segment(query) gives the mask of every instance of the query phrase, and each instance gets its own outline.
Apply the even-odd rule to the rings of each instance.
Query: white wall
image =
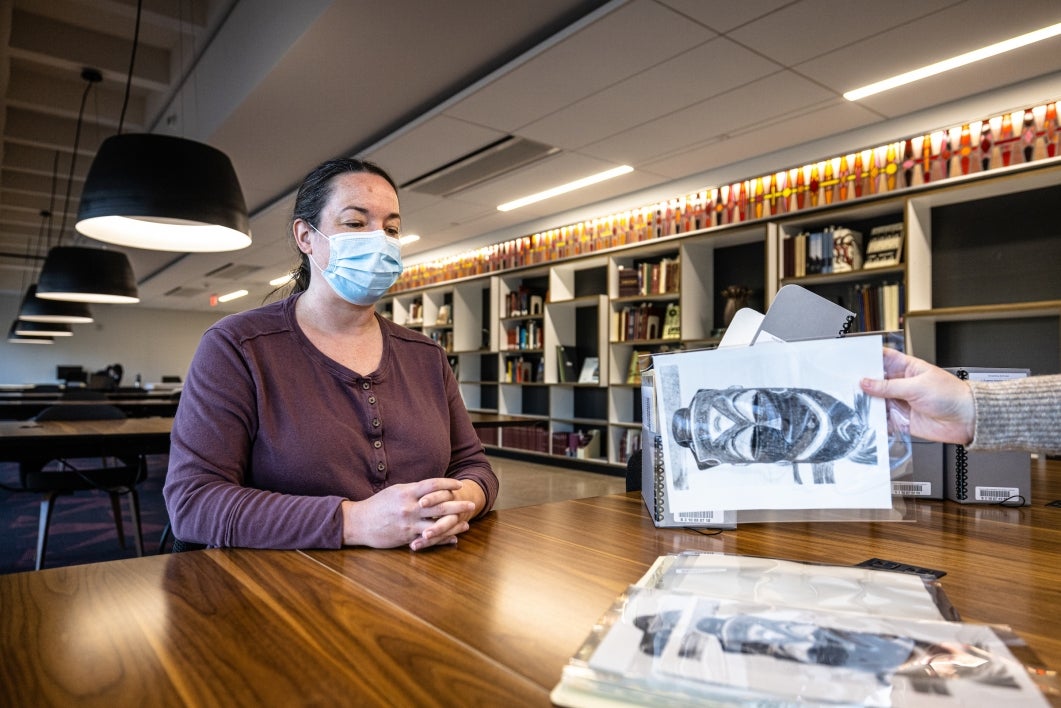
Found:
[[[55,383],[57,365],[80,365],[90,372],[100,370],[111,364],[120,363],[124,369],[123,385],[131,385],[138,372],[145,383],[159,381],[163,375],[178,375],[184,378],[202,333],[224,314],[140,308],[136,305],[90,305],[95,321],[89,324],[73,325],[74,337],[56,338],[53,345],[10,344],[6,340],[7,331],[17,314],[21,297],[0,294],[0,324],[3,328],[0,352],[0,384]]]

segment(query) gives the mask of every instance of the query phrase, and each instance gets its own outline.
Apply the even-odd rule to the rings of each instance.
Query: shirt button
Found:
[[[381,472],[385,470],[385,464],[381,462],[377,464],[377,470]]]
[[[379,440],[377,440],[373,442],[373,446],[377,449],[378,449],[382,447],[382,442]]]
[[[369,389],[371,384],[367,381],[363,381],[362,383],[362,387],[365,391]]]
[[[380,425],[380,419],[375,417],[372,421],[372,426],[375,427],[379,427]]]
[[[376,399],[375,396],[371,396],[367,399],[369,403],[374,405],[376,403]]]

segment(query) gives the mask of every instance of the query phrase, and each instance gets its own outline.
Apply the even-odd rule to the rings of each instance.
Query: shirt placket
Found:
[[[372,387],[371,381],[366,379],[361,381],[360,385],[364,393],[369,415],[369,440],[373,450],[373,462],[375,471],[372,483],[373,489],[378,492],[385,486],[387,475],[387,466],[386,455],[383,440],[383,430],[382,419],[378,403],[378,398]]]

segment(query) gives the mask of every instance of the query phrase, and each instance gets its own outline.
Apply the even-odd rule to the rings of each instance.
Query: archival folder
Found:
[[[909,506],[892,494],[892,481],[909,471],[910,447],[907,434],[904,451],[894,451],[895,441],[888,430],[884,401],[867,397],[856,387],[860,376],[883,376],[881,356],[882,336],[844,337],[853,313],[795,285],[782,288],[766,316],[742,309],[717,349],[656,353],[642,373],[642,495],[653,524],[663,527],[693,526],[731,528],[737,524],[767,521],[849,520],[899,520],[906,516]],[[707,432],[711,428],[733,426],[729,436]],[[793,329],[790,319],[804,323],[801,330]],[[809,332],[816,337],[799,339],[799,331]],[[782,341],[779,333],[801,341]],[[815,425],[829,434],[815,435]],[[801,427],[789,421],[810,420]]]

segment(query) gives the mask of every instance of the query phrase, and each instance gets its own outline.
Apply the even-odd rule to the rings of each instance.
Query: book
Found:
[[[640,294],[639,286],[640,280],[639,271],[634,268],[619,266],[618,271],[618,297],[634,296]]]
[[[406,322],[407,325],[417,325],[422,324],[423,310],[422,300],[418,299],[410,303],[409,307],[408,316]]]
[[[861,269],[863,264],[862,243],[862,234],[849,228],[839,227],[832,230],[832,259],[831,272],[835,273],[856,271]]]
[[[904,236],[904,227],[901,222],[893,224],[875,227],[871,230],[865,246],[864,269],[872,269],[899,265],[901,261]]]
[[[644,350],[634,350],[631,354],[626,380],[627,384],[641,385],[641,376],[642,366],[647,365],[648,361],[642,362],[642,359],[649,356],[651,352]]]
[[[576,372],[574,363],[576,354],[575,349],[561,344],[556,347],[557,354],[558,380],[561,383],[574,383],[577,379]]]
[[[641,431],[638,429],[625,429],[620,437],[619,450],[619,461],[625,464],[629,459],[631,454],[641,449]]]
[[[680,305],[677,303],[672,303],[667,306],[665,316],[661,337],[664,339],[680,339],[681,335],[681,328]]]
[[[578,383],[599,383],[600,378],[599,369],[599,357],[593,356],[588,356],[584,359],[578,379]]]
[[[565,666],[551,697],[555,704],[572,708],[608,705],[761,705],[816,704],[920,706],[945,705],[1047,705],[1042,694],[1029,676],[1029,669],[1008,648],[1022,644],[1008,628],[960,622],[937,577],[860,567],[808,563],[716,553],[686,553],[661,556],[643,577],[627,588],[589,631],[587,638]]]

